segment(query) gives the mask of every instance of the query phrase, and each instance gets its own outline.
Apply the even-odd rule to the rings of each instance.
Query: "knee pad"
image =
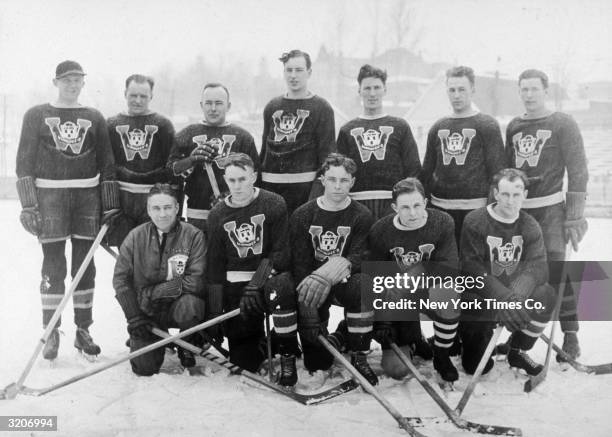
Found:
[[[297,307],[296,300],[297,302],[295,288],[293,280],[291,276],[287,271],[269,278],[265,283],[264,288],[264,296],[269,308],[273,309],[288,310],[292,310]]]

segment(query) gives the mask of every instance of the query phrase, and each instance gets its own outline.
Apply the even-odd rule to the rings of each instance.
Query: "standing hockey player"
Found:
[[[545,246],[540,227],[534,218],[520,209],[527,194],[526,187],[527,179],[524,173],[515,169],[503,169],[493,179],[493,192],[496,202],[472,212],[466,216],[461,237],[461,261],[463,273],[482,278],[483,286],[464,292],[463,302],[474,300],[481,302],[483,309],[463,311],[460,329],[463,347],[462,354],[463,367],[468,374],[473,374],[491,337],[497,320],[510,331],[508,362],[511,367],[522,369],[529,375],[537,375],[544,367],[534,362],[525,351],[531,349],[549,321],[555,305],[554,290],[547,284],[548,274]],[[493,365],[493,360],[489,358],[483,373],[489,372]],[[537,304],[543,307],[538,309]]]
[[[308,200],[316,177],[316,173],[327,156],[335,150],[335,127],[333,110],[327,101],[308,90],[308,80],[312,73],[310,55],[300,50],[293,50],[282,55],[280,59],[284,67],[284,76],[287,86],[287,93],[270,101],[264,109],[264,126],[261,153],[262,172],[261,177],[263,188],[278,193],[285,199],[289,214]]]
[[[203,278],[205,262],[205,247],[203,233],[193,226],[178,219],[179,205],[177,192],[168,184],[156,183],[147,195],[147,210],[151,221],[135,228],[127,236],[122,244],[114,272],[113,283],[117,299],[125,315],[130,336],[130,350],[135,351],[159,340],[151,331],[151,327],[158,326],[162,329],[175,328],[186,330],[202,322],[205,315]],[[132,371],[137,375],[148,376],[158,373],[163,363],[165,348],[161,347],[131,360]],[[195,366],[195,359],[192,352],[179,348],[178,354],[183,367],[188,368]],[[188,341],[201,345],[200,334],[191,334]]]
[[[290,237],[293,260],[293,276],[297,286],[299,309],[299,328],[304,357],[304,366],[311,372],[330,369],[335,359],[317,340],[319,334],[326,334],[331,303],[343,306],[346,312],[347,344],[352,357],[351,362],[374,386],[379,380],[368,364],[366,354],[369,350],[372,334],[373,308],[361,299],[361,284],[368,279],[360,273],[362,252],[365,248],[368,232],[373,222],[369,209],[349,197],[349,192],[355,181],[354,175],[357,170],[355,161],[340,154],[331,154],[325,161],[321,169],[321,178],[325,194],[299,207],[292,215],[290,221]]]
[[[499,125],[493,117],[478,112],[472,105],[472,99],[475,92],[475,77],[472,69],[463,65],[447,70],[446,90],[453,111],[451,115],[438,120],[429,131],[421,179],[431,200],[431,205],[449,213],[455,222],[455,235],[458,246],[464,217],[471,211],[486,205],[489,187],[494,174],[501,169],[507,167],[502,136]]]
[[[64,61],[57,65],[54,83],[58,90],[58,97],[54,103],[38,105],[27,111],[24,118],[17,157],[16,173],[18,177],[17,189],[23,209],[20,218],[25,229],[37,237],[42,245],[43,257],[41,291],[44,328],[49,323],[65,292],[64,280],[67,272],[65,252],[66,239],[72,242],[71,275],[75,276],[99,230],[101,214],[103,223],[119,213],[119,190],[114,180],[113,159],[105,120],[97,110],[80,105],[78,98],[83,87],[85,73],[76,61]],[[87,330],[93,322],[92,312],[95,272],[95,266],[92,259],[73,295],[74,321],[77,327],[74,345],[78,350],[90,355],[99,355],[100,349]],[[60,339],[58,329],[61,319],[51,332],[43,350],[43,357],[51,360],[57,357]]]
[[[386,115],[383,109],[383,100],[386,93],[387,72],[366,64],[361,67],[358,74],[359,94],[362,100],[363,114],[344,125],[340,130],[337,141],[338,152],[352,158],[357,164],[356,182],[351,191],[351,197],[361,202],[371,210],[376,220],[391,212],[391,189],[396,182],[407,177],[418,177],[421,169],[417,146],[408,123],[403,119]]]
[[[149,221],[147,210],[147,195],[154,184],[169,182],[169,172],[166,167],[174,136],[174,127],[167,118],[150,110],[149,105],[153,96],[154,79],[137,73],[126,78],[125,96],[127,104],[127,113],[120,113],[107,120],[110,140],[113,151],[121,199],[122,214],[114,224],[112,233],[108,238],[109,245],[119,247],[129,231],[138,225]]]
[[[288,236],[288,222],[285,202],[279,195],[253,186],[257,177],[252,159],[244,153],[232,153],[225,158],[225,181],[231,194],[211,210],[208,221],[209,244],[207,254],[207,315],[209,319],[240,306],[241,317],[226,321],[224,330],[229,342],[230,362],[252,372],[257,371],[264,359],[265,354],[260,346],[264,337],[263,324],[264,313],[271,312],[278,338],[281,361],[281,372],[278,383],[283,386],[292,386],[296,384],[297,319],[295,289],[289,273],[290,259]],[[215,339],[220,337],[219,328],[208,330]]]
[[[392,207],[396,214],[387,216],[377,221],[370,231],[368,242],[371,261],[392,261],[396,266],[397,272],[415,277],[425,274],[441,276],[440,267],[444,267],[443,272],[456,270],[458,266],[458,255],[455,241],[453,220],[448,214],[439,210],[426,208],[427,202],[422,184],[415,178],[407,178],[396,183],[392,191]],[[414,351],[412,345],[422,341],[420,329],[415,329],[415,320],[393,321],[380,317],[375,326],[374,337],[381,345],[383,350],[382,367],[386,374],[399,380],[408,374],[408,370],[398,359],[390,347],[390,342],[395,342],[410,356]],[[458,326],[458,312],[432,311],[425,312],[434,322],[433,359],[434,367],[444,381],[451,383],[458,379],[458,373],[450,359],[449,350],[453,344]],[[425,286],[407,293],[406,298],[417,301],[422,300],[439,299],[445,293],[453,297],[460,297],[453,289],[448,292]],[[418,309],[405,319],[413,319],[418,316]],[[417,318],[416,325],[420,325]]]
[[[214,174],[214,178],[222,194],[228,190],[223,177],[224,159],[231,153],[245,153],[250,156],[254,163],[256,172],[259,166],[259,159],[253,137],[244,129],[226,120],[226,115],[231,107],[229,91],[225,86],[219,83],[208,83],[203,86],[200,105],[204,116],[204,120],[187,126],[177,134],[169,159],[169,165],[174,176],[182,176],[185,181],[184,191],[187,196],[187,220],[206,233],[207,229],[206,224],[212,205],[217,201],[206,166],[209,165]]]
[[[519,93],[526,111],[524,115],[514,118],[507,127],[506,138],[506,150],[512,166],[525,171],[531,183],[528,197],[522,207],[537,220],[542,229],[550,268],[551,284],[558,287],[561,281],[561,265],[566,256],[566,243],[570,241],[575,252],[587,229],[588,225],[584,217],[584,211],[588,178],[588,172],[583,142],[578,126],[571,116],[560,112],[552,112],[547,108],[548,78],[544,72],[534,69],[523,71],[519,77]],[[576,313],[578,290],[573,289],[571,282],[567,280],[560,314],[561,326],[564,333],[563,350],[575,359],[581,354],[577,334],[579,326]],[[565,196],[563,192],[563,181],[566,171],[568,184]],[[557,355],[558,362],[563,360]]]

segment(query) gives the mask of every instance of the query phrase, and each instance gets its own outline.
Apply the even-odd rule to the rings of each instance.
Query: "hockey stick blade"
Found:
[[[583,364],[575,360],[559,347],[557,344],[553,343],[552,346],[553,350],[556,352],[576,370],[584,373],[599,375],[612,373],[612,363],[609,363],[597,365],[589,365]],[[545,334],[541,334],[541,338],[548,344],[550,344],[550,340]]]
[[[457,427],[471,432],[484,434],[495,435],[519,436],[523,433],[519,428],[491,425],[486,425],[468,421],[460,417],[457,413],[453,411],[439,394],[434,390],[432,386],[413,363],[410,359],[395,343],[391,343],[391,347],[399,358],[408,368],[425,390],[445,413],[448,419],[440,419],[443,421],[452,423]],[[419,418],[408,418],[408,420],[415,420]]]
[[[293,388],[289,388],[278,385],[259,375],[243,369],[238,366],[233,364],[226,359],[204,350],[185,341],[177,340],[176,344],[199,355],[208,360],[229,370],[231,374],[240,375],[260,384],[294,400],[304,405],[314,405],[348,392],[357,388],[358,384],[351,379],[345,381],[331,388],[318,392],[310,394],[304,394],[295,392]],[[165,338],[170,335],[154,327],[152,332],[161,337]]]
[[[461,428],[471,432],[491,435],[510,436],[522,436],[522,430],[519,428],[491,425],[486,425],[464,420],[465,424]],[[412,427],[422,427],[439,424],[453,422],[452,420],[440,417],[404,417]]]

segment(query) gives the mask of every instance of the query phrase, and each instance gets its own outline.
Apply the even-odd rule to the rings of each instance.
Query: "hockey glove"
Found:
[[[322,334],[327,337],[327,331],[321,324],[318,312],[315,308],[309,307],[299,303],[298,314],[298,328],[302,343],[306,342],[313,344],[318,344],[318,335]]]
[[[525,301],[524,297],[512,294],[504,300],[508,305],[508,308],[500,310],[498,314],[499,322],[511,332],[521,330],[527,326],[530,322],[531,318],[528,311],[525,307]]]
[[[566,242],[571,242],[574,251],[578,251],[578,246],[588,229],[588,224],[584,216],[584,211],[586,199],[586,193],[582,192],[567,192],[565,205],[566,209],[566,220],[564,224]]]
[[[242,296],[240,302],[240,307],[241,315],[246,318],[252,315],[263,315],[266,310],[263,294],[257,286],[249,284],[244,287]]]
[[[330,282],[325,278],[313,272],[313,273],[303,279],[297,287],[298,295],[298,301],[299,303],[311,308],[318,308],[325,302],[329,294],[331,287]]]
[[[313,272],[314,273],[324,278],[333,286],[350,276],[351,270],[351,263],[346,258],[339,256],[329,257],[323,265]]]
[[[42,219],[38,208],[36,187],[33,178],[29,176],[18,179],[16,186],[23,210],[22,209],[20,216],[20,221],[25,230],[33,235],[38,236],[42,228]]]
[[[127,329],[130,336],[146,339],[152,336],[150,329],[154,325],[153,321],[142,312],[137,301],[136,295],[132,292],[124,292],[116,295],[116,298],[120,305],[125,315],[128,324]]]
[[[373,339],[383,346],[388,347],[391,342],[395,342],[395,331],[393,328],[392,322],[386,321],[374,323],[373,332]]]
[[[101,183],[101,204],[103,213],[102,218],[102,224],[109,224],[109,234],[114,223],[121,213],[119,187],[117,181],[105,181]]]
[[[190,157],[193,163],[198,162],[212,162],[219,155],[216,149],[206,144],[197,146],[191,153]]]
[[[128,324],[127,330],[131,337],[142,339],[148,339],[154,336],[151,331],[153,327],[156,327],[156,324],[149,318],[143,315],[139,315],[129,319]]]

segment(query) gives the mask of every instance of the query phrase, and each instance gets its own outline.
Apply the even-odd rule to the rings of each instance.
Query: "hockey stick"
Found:
[[[490,357],[496,345],[496,343],[504,327],[500,325],[495,330],[473,375],[471,380],[463,394],[454,411],[459,416],[461,415],[475,388],[488,360]]]
[[[583,364],[575,360],[566,352],[561,349],[558,345],[552,342],[543,332],[540,337],[548,344],[552,343],[552,347],[554,351],[563,357],[572,367],[578,371],[596,375],[607,374],[612,373],[612,363],[609,363],[597,365],[589,365]]]
[[[82,262],[68,289],[65,293],[63,297],[55,311],[35,349],[24,370],[16,383],[9,384],[0,395],[0,399],[14,399],[21,390],[24,382],[38,357],[61,315],[66,305],[73,295],[80,281],[93,258],[95,252],[107,232],[109,228],[109,224],[103,224],[85,257]]]
[[[319,342],[348,370],[364,389],[376,399],[398,423],[400,427],[406,431],[410,436],[423,437],[423,434],[420,433],[409,424],[408,420],[404,417],[382,396],[379,393],[359,371],[355,369],[353,365],[337,350],[334,348],[324,336],[320,334],[318,337]]]
[[[269,316],[270,315],[266,314],[264,315],[265,319],[266,343],[267,353],[269,378],[270,382],[273,382],[273,370],[272,355],[271,332],[270,325]]]
[[[236,316],[240,313],[239,308],[217,317],[171,336],[166,333],[167,337],[149,345],[90,370],[49,387],[40,389],[34,389],[22,387],[24,394],[40,396],[56,390],[101,372],[116,365],[149,352],[172,342]]]
[[[213,191],[214,197],[219,198],[221,194],[220,191],[211,163],[206,161],[204,164],[207,174],[210,183]]]
[[[101,244],[101,247],[110,255],[114,258],[117,259],[119,255],[116,251],[111,248],[108,244]]]
[[[340,395],[354,389],[358,386],[352,379],[345,381],[338,385],[317,393],[307,394],[303,394],[293,391],[293,388],[283,387],[269,381],[264,377],[252,372],[245,370],[223,358],[202,349],[185,341],[179,340],[172,340],[179,346],[201,356],[206,359],[229,370],[231,374],[243,376],[294,400],[304,405],[311,405],[316,404]],[[161,337],[168,338],[169,334],[161,330],[154,328],[152,332]]]
[[[541,372],[534,376],[531,376],[524,384],[524,392],[530,392],[545,380],[547,375],[552,354],[552,345],[554,342],[554,338],[556,326],[558,319],[565,289],[566,277],[566,263],[564,263],[561,275],[561,284],[558,291],[557,301],[552,315],[552,323],[550,337],[550,342],[548,343],[546,356],[544,366]]]
[[[454,411],[449,406],[435,390],[432,386],[412,362],[408,356],[394,343],[391,343],[391,347],[402,362],[411,372],[424,389],[438,405],[443,411],[451,422],[460,429],[464,429],[472,432],[493,435],[521,436],[522,432],[519,428],[491,425],[485,425],[463,419]],[[406,418],[410,421],[414,418]]]

